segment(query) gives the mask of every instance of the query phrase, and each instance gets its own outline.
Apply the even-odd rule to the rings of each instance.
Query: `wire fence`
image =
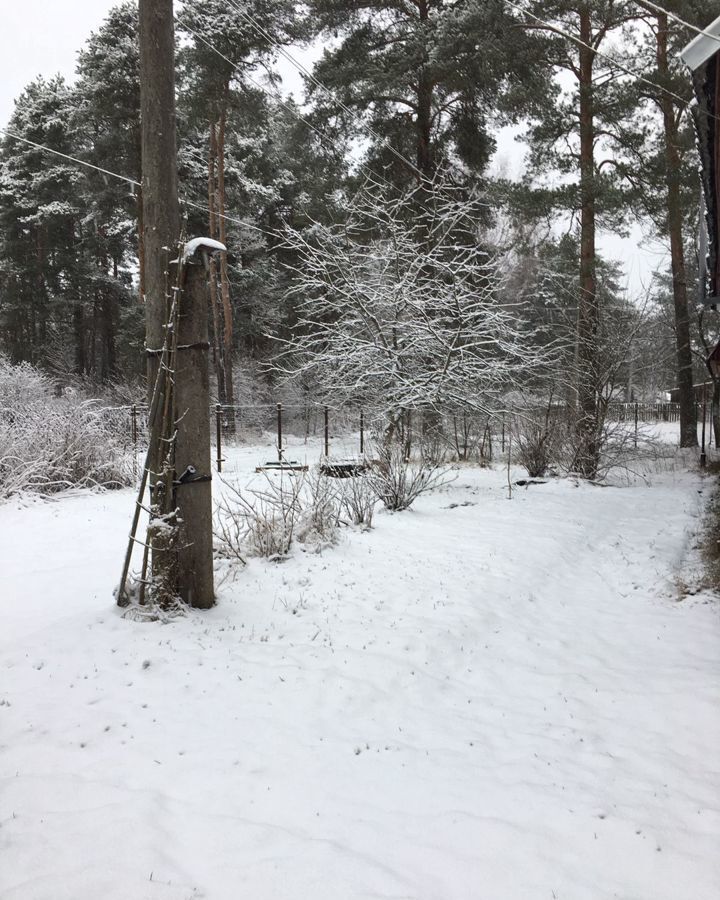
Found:
[[[337,439],[350,437],[356,453],[361,456],[367,451],[379,426],[387,422],[378,413],[347,405],[337,408],[313,404],[294,404],[267,403],[251,405],[215,405],[211,408],[212,440],[216,468],[222,472],[224,450],[229,446],[266,439],[273,443],[281,461],[289,443],[319,441],[322,454],[329,458],[339,443],[347,453],[348,441]],[[415,414],[409,409],[398,420],[398,435],[408,446],[425,438],[429,431],[460,461],[477,457],[491,461],[495,451],[505,452],[514,413],[508,412],[490,416],[471,410],[453,410]],[[629,424],[636,432],[642,425],[680,422],[680,404],[671,402],[649,403],[614,402],[608,406],[607,421]],[[118,436],[124,445],[137,451],[144,446],[147,432],[147,409],[142,403],[123,407],[108,407],[107,412],[121,428],[124,414],[124,433]],[[698,425],[710,421],[710,408],[698,403]]]

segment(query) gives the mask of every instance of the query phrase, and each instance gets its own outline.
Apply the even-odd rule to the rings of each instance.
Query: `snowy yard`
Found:
[[[133,492],[91,493],[0,506],[2,627],[0,638],[0,893],[3,900],[348,900],[378,898],[425,900],[709,900],[720,895],[720,606],[704,594],[679,602],[675,579],[687,563],[711,481],[670,467],[646,484],[601,488],[564,479],[507,494],[506,472],[461,468],[455,482],[400,514],[378,513],[372,532],[344,530],[337,546],[316,554],[297,549],[282,565],[255,559],[243,570],[221,562],[218,607],[164,624],[124,620],[112,604],[133,504]],[[227,478],[240,484],[269,450],[236,451]]]

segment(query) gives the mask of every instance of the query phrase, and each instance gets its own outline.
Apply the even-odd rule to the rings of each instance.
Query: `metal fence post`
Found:
[[[279,462],[282,462],[283,447],[282,440],[283,437],[282,432],[282,403],[277,403],[277,433],[278,455]]]
[[[361,409],[360,414],[360,456],[364,455],[364,413]]]
[[[216,444],[217,466],[217,471],[222,473],[222,409],[221,404],[217,403],[216,406]]]

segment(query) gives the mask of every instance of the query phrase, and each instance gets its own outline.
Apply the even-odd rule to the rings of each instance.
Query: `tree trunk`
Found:
[[[112,293],[108,287],[104,287],[102,294],[102,346],[101,363],[102,369],[100,375],[103,382],[111,381],[116,376],[116,342],[115,338],[116,326],[115,306]]]
[[[176,492],[181,531],[179,560],[179,587],[181,598],[192,607],[206,609],[214,605],[213,570],[210,424],[209,393],[209,358],[207,300],[207,275],[204,259],[206,252],[201,250],[187,264],[185,287],[180,300],[175,387],[175,398],[178,421],[175,451],[175,466],[178,479],[192,466],[195,470],[195,477],[206,479],[177,485]]]
[[[233,327],[233,318],[230,291],[227,253],[222,253],[220,260],[220,280],[223,314],[223,338],[225,386],[226,403],[230,407],[234,405],[234,393],[232,375]],[[220,242],[227,247],[227,232],[225,214],[226,204],[225,181],[225,146],[226,124],[229,83],[224,86],[222,105],[218,131],[217,154],[218,180],[218,225]],[[226,421],[229,432],[235,432],[235,422],[233,410],[231,408],[227,412]]]
[[[697,447],[697,423],[693,381],[693,369],[688,306],[686,273],[682,235],[682,217],[680,193],[680,158],[678,150],[678,132],[673,99],[663,91],[660,101],[663,114],[667,197],[667,221],[670,240],[673,287],[677,365],[677,378],[680,408],[680,447]],[[658,22],[656,52],[658,71],[663,82],[668,76],[668,16],[660,12],[657,16]]]
[[[173,15],[172,0],[140,0],[141,53],[142,187],[146,309],[146,344],[149,351],[147,371],[149,394],[154,386],[159,357],[153,352],[161,348],[164,342],[170,292],[167,274],[169,259],[175,257],[180,231],[180,216],[178,200],[175,107]]]
[[[160,353],[168,333],[171,287],[168,261],[177,254],[180,231],[180,215],[178,199],[175,105],[173,0],[139,0],[139,10],[143,225],[148,404],[152,407],[152,398],[159,369]],[[148,540],[152,548],[152,576],[156,601],[162,604],[173,601],[177,590],[178,563],[174,528],[159,516],[174,515],[172,488],[174,477],[172,453],[175,418],[171,398],[173,380],[164,377],[164,390],[150,418],[148,464],[153,514],[148,529]]]
[[[576,464],[579,472],[589,478],[596,476],[599,462],[598,423],[598,387],[599,383],[598,358],[599,308],[596,285],[595,206],[593,76],[594,51],[588,47],[579,46],[579,95],[581,228],[580,243],[580,295],[578,300],[577,341],[578,416],[577,423],[578,448]],[[592,42],[590,5],[584,4],[580,8],[580,38],[584,45]]]
[[[227,403],[225,379],[224,354],[224,346],[222,336],[222,326],[219,307],[217,263],[213,254],[210,260],[209,269],[209,303],[213,328],[212,343],[213,351],[212,355],[216,378],[218,402],[223,405]],[[209,225],[209,236],[215,240],[219,239],[216,210],[217,198],[216,168],[217,162],[217,140],[216,123],[211,120],[209,128],[208,181]]]
[[[711,419],[714,444],[716,449],[720,446],[720,378],[711,375],[713,386],[713,391],[711,401]]]
[[[417,141],[416,160],[417,168],[426,180],[431,180],[434,171],[431,144],[433,85],[425,68],[421,66],[417,76],[417,114],[416,121]],[[426,22],[429,18],[429,9],[426,0],[420,0],[418,7],[420,22]]]
[[[74,364],[74,370],[76,374],[81,376],[85,374],[87,366],[85,339],[85,318],[82,300],[77,299],[74,304],[73,311]]]
[[[137,211],[138,245],[139,290],[138,302],[144,305],[146,290],[145,262],[144,227],[144,217],[142,187],[139,187],[137,191],[136,203]]]

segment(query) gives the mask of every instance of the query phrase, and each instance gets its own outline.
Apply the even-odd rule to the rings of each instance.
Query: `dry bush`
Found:
[[[124,441],[128,431],[125,411],[105,408],[99,400],[89,399],[81,387],[58,388],[51,379],[29,364],[13,365],[0,356],[0,499],[25,491],[47,494],[71,488],[100,486],[114,488],[131,484],[133,480],[132,458]]]
[[[218,505],[217,526],[216,535],[225,553],[244,562],[246,555],[278,559],[287,555],[294,537],[296,524],[301,510],[300,501],[301,478],[281,475],[278,481],[266,474],[264,488],[244,491],[226,482],[224,494]]]
[[[435,443],[421,446],[416,458],[407,458],[405,445],[398,439],[377,442],[375,452],[376,460],[368,477],[374,493],[388,510],[399,511],[409,508],[420,495],[442,486],[453,479],[444,463],[443,454]]]
[[[340,522],[341,504],[340,492],[334,479],[322,474],[318,469],[304,476],[301,487],[301,513],[297,531],[297,540],[302,543],[310,544],[320,547],[334,543]]]
[[[546,475],[551,468],[560,464],[565,452],[567,440],[567,428],[560,409],[554,405],[551,398],[544,408],[529,409],[513,417],[512,429],[515,442],[514,459],[525,468],[530,478],[540,478]]]
[[[333,543],[339,523],[340,505],[336,486],[318,472],[290,474],[281,472],[277,477],[266,472],[263,487],[242,490],[225,482],[225,491],[218,505],[216,517],[216,536],[222,554],[244,561],[247,556],[257,556],[273,559],[281,559],[287,556],[295,541],[319,548]]]
[[[340,497],[342,509],[352,524],[366,528],[371,529],[375,507],[378,501],[378,497],[373,487],[372,479],[364,472],[342,480]]]

